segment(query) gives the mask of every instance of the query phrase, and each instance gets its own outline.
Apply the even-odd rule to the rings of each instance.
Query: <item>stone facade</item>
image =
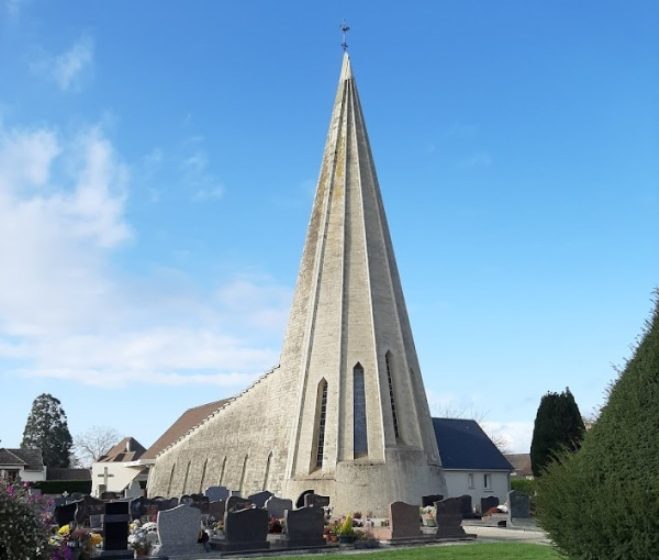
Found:
[[[317,493],[330,496],[336,512],[369,511],[386,515],[390,501],[420,502],[422,494],[445,494],[446,486],[395,259],[350,60],[345,55],[282,354],[281,365],[158,456],[149,481],[149,495],[177,495],[219,484],[240,490],[243,495],[266,489],[293,500],[304,489],[313,488]]]

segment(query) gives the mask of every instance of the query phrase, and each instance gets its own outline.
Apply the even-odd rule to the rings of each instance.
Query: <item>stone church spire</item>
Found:
[[[335,505],[349,507],[354,500],[354,481],[358,480],[370,503],[380,499],[384,511],[387,500],[417,500],[423,493],[441,493],[445,489],[437,446],[365,124],[349,56],[345,52],[284,345],[280,367],[295,379],[296,392],[285,477],[289,493],[310,488],[332,495]]]

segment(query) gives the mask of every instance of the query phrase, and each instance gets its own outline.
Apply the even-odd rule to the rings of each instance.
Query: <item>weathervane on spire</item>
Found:
[[[348,49],[347,36],[348,31],[350,31],[350,28],[345,20],[343,20],[342,25],[341,23],[340,29],[343,35],[343,39],[341,43],[341,47],[342,47],[345,53]]]

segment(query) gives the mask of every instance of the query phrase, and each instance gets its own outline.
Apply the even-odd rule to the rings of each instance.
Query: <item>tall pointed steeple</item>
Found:
[[[345,52],[289,322],[281,358],[281,368],[296,379],[297,401],[293,412],[286,474],[288,494],[309,488],[330,494],[340,511],[350,511],[360,498],[354,490],[355,478],[371,503],[376,499],[384,512],[390,500],[418,500],[422,494],[442,493],[445,489],[437,446],[366,129],[350,59]]]

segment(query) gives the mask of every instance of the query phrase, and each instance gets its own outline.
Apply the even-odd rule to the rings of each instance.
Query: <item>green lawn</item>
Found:
[[[549,546],[533,544],[515,543],[504,543],[482,544],[475,544],[448,546],[429,546],[414,548],[402,548],[391,550],[374,552],[366,554],[357,553],[353,554],[314,554],[305,556],[313,560],[327,559],[340,560],[347,558],[365,560],[559,560],[560,556]],[[277,560],[292,559],[299,560],[301,556],[288,556],[284,557],[277,557]]]

